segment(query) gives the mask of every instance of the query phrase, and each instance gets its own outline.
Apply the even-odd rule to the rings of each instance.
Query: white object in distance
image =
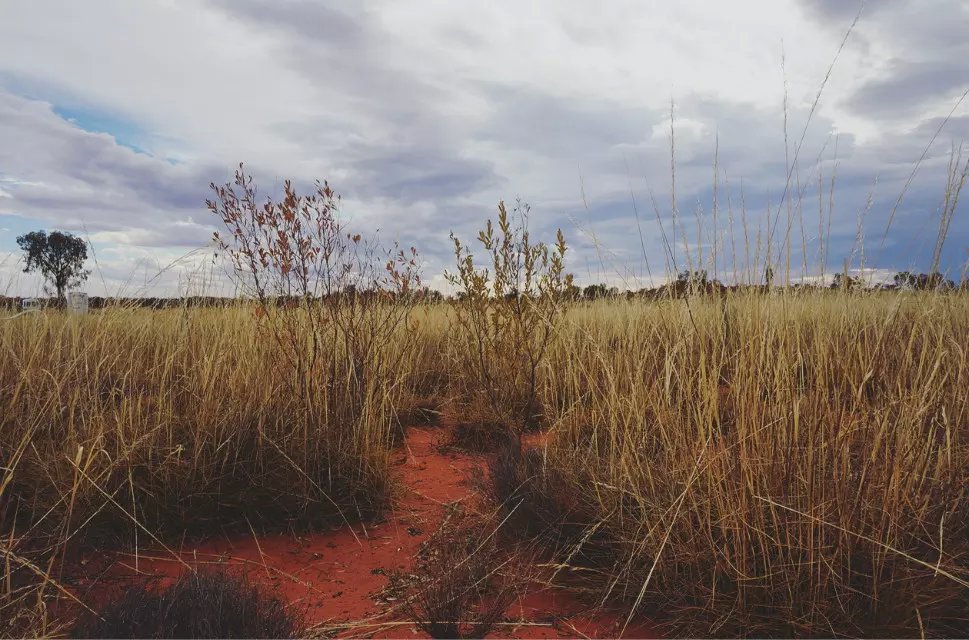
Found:
[[[77,314],[87,314],[89,307],[88,293],[73,291],[68,293],[68,307],[71,312]]]

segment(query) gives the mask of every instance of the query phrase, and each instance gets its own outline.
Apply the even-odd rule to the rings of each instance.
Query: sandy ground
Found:
[[[473,468],[483,463],[483,456],[441,451],[438,443],[449,434],[446,428],[409,428],[405,444],[394,453],[394,472],[402,492],[382,522],[335,529],[308,535],[244,536],[211,540],[182,548],[179,552],[186,564],[194,566],[230,566],[243,568],[252,580],[268,587],[306,611],[306,620],[319,635],[420,638],[420,632],[402,619],[393,602],[380,597],[390,572],[409,569],[421,544],[442,523],[445,503],[460,501],[473,505],[477,497],[469,479]],[[567,637],[617,637],[625,619],[619,613],[592,609],[566,591],[538,585],[506,612],[507,622],[495,628],[490,637],[548,638]],[[110,565],[74,582],[78,592],[87,599],[109,583],[166,580],[183,571],[185,566],[164,549],[136,555],[126,554],[114,558]],[[657,637],[649,627],[635,622],[626,629],[624,637]]]

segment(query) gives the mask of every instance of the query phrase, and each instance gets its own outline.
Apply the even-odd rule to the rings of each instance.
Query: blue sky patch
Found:
[[[12,251],[19,251],[16,241],[16,237],[32,231],[46,229],[50,225],[45,225],[42,221],[35,219],[11,215],[0,214],[0,253],[4,253]]]
[[[54,105],[53,110],[59,117],[86,131],[93,133],[104,133],[112,136],[118,144],[126,147],[138,153],[152,155],[142,146],[147,135],[145,131],[132,121],[126,119],[110,113],[82,107],[70,107]]]

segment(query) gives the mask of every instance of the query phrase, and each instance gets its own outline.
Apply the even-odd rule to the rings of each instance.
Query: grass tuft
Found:
[[[123,596],[107,605],[96,615],[88,615],[73,628],[72,635],[76,638],[293,638],[302,631],[303,623],[297,611],[277,598],[265,594],[244,578],[223,573],[187,573],[171,586],[156,590],[146,587],[126,590]]]

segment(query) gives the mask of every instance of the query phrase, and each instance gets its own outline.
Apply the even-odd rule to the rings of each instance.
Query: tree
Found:
[[[698,288],[706,286],[708,282],[708,274],[706,270],[685,270],[677,274],[677,281],[680,282],[686,283]]]
[[[87,255],[87,246],[84,240],[68,232],[53,231],[49,234],[42,230],[28,233],[17,238],[17,243],[26,255],[25,273],[37,271],[49,282],[56,294],[59,304],[63,304],[65,300],[65,291],[69,288],[78,286],[86,280],[90,272],[83,268]]]
[[[707,270],[685,270],[677,274],[677,289],[685,293],[694,294],[708,291],[710,282]]]
[[[903,271],[895,274],[893,279],[895,284],[898,288],[906,288],[920,290],[934,290],[939,289],[946,290],[955,288],[955,284],[952,280],[945,278],[940,272],[934,272],[930,274],[923,273],[917,274],[907,271]]]
[[[585,287],[583,291],[583,297],[588,300],[594,300],[608,296],[608,287],[604,284],[593,284]]]
[[[896,273],[893,277],[894,284],[899,288],[916,288],[918,281],[918,276],[910,271],[902,271]]]
[[[571,274],[566,274],[566,281],[565,290],[563,296],[565,300],[573,302],[581,298],[583,290],[574,283],[574,276]]]
[[[833,278],[831,289],[858,289],[862,287],[862,283],[860,279],[853,278],[845,273],[836,273]]]

